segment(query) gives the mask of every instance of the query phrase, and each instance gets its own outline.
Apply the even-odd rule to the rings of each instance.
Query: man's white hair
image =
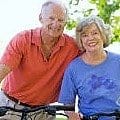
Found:
[[[64,8],[65,10],[66,15],[67,13],[67,9],[65,5],[62,1],[58,0],[46,0],[42,5],[41,11],[42,13],[42,9],[50,4],[57,4]]]

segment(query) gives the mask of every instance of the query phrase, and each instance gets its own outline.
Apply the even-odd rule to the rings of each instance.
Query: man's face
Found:
[[[41,19],[40,20],[42,24],[42,26],[47,35],[51,36],[52,37],[60,37],[58,36],[62,35],[64,28],[66,24],[66,21],[67,17],[65,9],[64,10],[61,6],[57,5],[49,4],[50,5],[46,6],[42,9],[41,15]]]

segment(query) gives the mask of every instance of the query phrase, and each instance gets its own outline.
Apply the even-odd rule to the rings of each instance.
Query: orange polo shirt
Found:
[[[54,48],[49,60],[50,61],[47,61],[42,51],[41,46],[41,28],[37,28],[33,30],[24,31],[16,35],[10,42],[5,51],[5,52],[2,57],[0,63],[6,64],[8,66],[12,69],[11,73],[7,75],[3,83],[2,89],[11,96],[19,100],[24,103],[26,103],[30,105],[42,105],[51,103],[56,101],[58,97],[61,83],[63,74],[66,67],[70,61],[78,55],[78,49],[72,38],[64,34],[62,36]]]

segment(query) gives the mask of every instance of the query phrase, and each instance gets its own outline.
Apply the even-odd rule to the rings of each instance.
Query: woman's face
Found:
[[[95,23],[91,23],[90,25],[84,27],[81,32],[80,34],[80,38],[82,42],[82,44],[84,48],[86,51],[87,52],[93,52],[98,51],[103,49],[103,40],[104,42],[103,37],[99,29]]]

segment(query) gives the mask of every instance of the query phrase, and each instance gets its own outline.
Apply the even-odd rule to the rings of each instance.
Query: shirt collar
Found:
[[[31,31],[32,33],[31,32],[32,36],[32,43],[38,46],[42,45],[41,44],[41,28],[36,28],[36,29]],[[65,42],[65,35],[63,33],[62,36],[61,35],[57,44],[57,46],[64,46]]]

